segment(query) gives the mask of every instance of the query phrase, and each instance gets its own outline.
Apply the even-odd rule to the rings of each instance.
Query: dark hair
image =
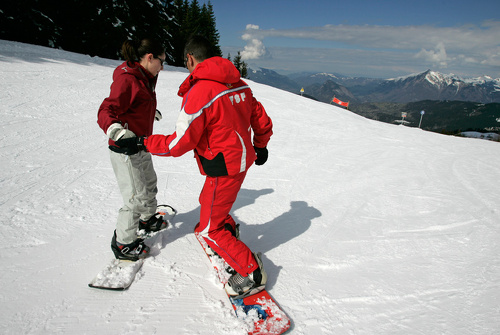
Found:
[[[184,50],[184,58],[187,54],[191,54],[197,61],[201,62],[209,58],[216,56],[217,54],[215,51],[214,45],[206,38],[200,35],[195,35],[190,37],[186,43]]]
[[[126,40],[122,45],[121,53],[125,60],[131,62],[138,62],[146,54],[150,53],[157,57],[165,53],[165,49],[163,45],[157,41],[153,39],[147,38],[139,40]]]

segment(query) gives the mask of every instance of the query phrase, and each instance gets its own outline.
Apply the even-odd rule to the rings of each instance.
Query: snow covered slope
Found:
[[[275,123],[275,132],[269,145],[270,157],[265,166],[251,168],[232,212],[241,226],[242,239],[254,250],[263,252],[263,260],[269,276],[268,290],[294,322],[290,334],[497,334],[500,327],[500,143],[453,137],[367,120],[348,111],[249,81],[257,98],[263,103]],[[111,292],[88,289],[87,283],[113,256],[109,246],[121,200],[109,161],[105,136],[96,123],[97,108],[109,92],[112,72],[118,62],[12,42],[0,41],[0,208],[1,266],[0,323],[5,334],[245,334],[245,327],[231,313],[230,306],[192,232],[199,215],[198,195],[203,182],[191,153],[179,158],[153,158],[159,179],[159,201],[175,206],[179,212],[173,226],[153,241],[151,254],[129,291]],[[155,125],[157,133],[172,133],[181,101],[175,92],[187,73],[181,69],[171,68],[161,72],[156,94],[164,119]]]

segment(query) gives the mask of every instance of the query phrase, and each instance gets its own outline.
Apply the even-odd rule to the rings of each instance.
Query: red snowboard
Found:
[[[279,335],[285,333],[290,327],[290,320],[266,290],[257,293],[241,299],[234,299],[228,295],[229,300],[232,304],[238,318],[243,320],[245,324],[254,329],[248,332],[249,335],[259,335],[263,334],[274,335]],[[230,275],[226,270],[229,266],[222,258],[217,255],[207,255],[217,273],[219,281],[223,284],[227,283]],[[196,232],[195,234],[203,249],[206,250],[206,242]]]

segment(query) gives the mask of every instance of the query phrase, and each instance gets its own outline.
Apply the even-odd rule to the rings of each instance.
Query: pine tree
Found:
[[[221,49],[219,45],[219,38],[220,36],[216,28],[216,21],[211,2],[209,1],[206,5],[204,4],[202,8],[201,14],[201,18],[202,30],[200,31],[201,35],[206,36],[215,48],[215,54],[222,57],[222,53]]]
[[[216,48],[216,53],[222,55],[219,44],[219,35],[216,28],[213,7],[210,2],[201,6],[197,0],[70,0],[59,2],[51,0],[23,0],[19,1],[5,1],[0,4],[0,38],[52,47],[74,52],[115,59],[120,58],[120,46],[127,39],[139,39],[148,36],[159,39],[165,45],[168,65],[183,66],[184,61],[183,48],[190,35],[199,34],[208,38]]]
[[[184,57],[183,53],[184,47],[186,40],[186,29],[185,25],[189,4],[188,0],[174,0],[173,7],[174,14],[175,20],[175,24],[171,24],[169,27],[169,32],[172,36],[172,54],[173,58],[172,65],[180,67],[184,66]]]
[[[0,39],[24,42],[39,45],[54,47],[56,46],[60,30],[56,23],[50,16],[44,13],[44,2],[37,0],[26,0],[22,1],[3,1],[0,5]]]
[[[233,62],[234,66],[239,70],[240,70],[242,62],[241,57],[240,51],[238,51],[237,55],[234,57]]]
[[[175,36],[174,31],[179,30],[179,24],[176,15],[176,9],[174,0],[161,0],[164,4],[164,10],[166,18],[165,24],[164,28],[166,33],[168,36],[164,42],[166,49],[167,59],[167,63],[171,65],[175,62],[175,53],[178,51],[175,47]]]
[[[246,78],[248,77],[248,67],[247,65],[243,60],[241,66],[240,71],[241,77]]]
[[[215,16],[213,11],[213,7],[210,2],[200,7],[198,0],[193,0],[190,2],[187,0],[174,0],[174,6],[175,16],[177,20],[178,28],[171,31],[174,50],[174,60],[173,65],[178,66],[184,66],[184,58],[183,51],[185,43],[191,35],[202,35],[211,41],[215,48],[215,53],[220,56],[223,56],[219,44],[219,36],[215,24]]]
[[[185,37],[184,41],[192,35],[201,34],[202,29],[201,28],[201,10],[199,5],[198,0],[192,0],[191,4],[188,7],[186,15],[186,19],[183,26],[185,33]]]
[[[236,56],[233,60],[233,63],[240,73],[241,77],[246,78],[248,74],[248,67],[247,65],[242,59],[240,51],[239,50]]]

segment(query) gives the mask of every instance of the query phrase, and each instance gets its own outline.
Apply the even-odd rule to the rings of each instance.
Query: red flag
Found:
[[[334,97],[332,101],[337,104],[345,107],[348,107],[349,102],[344,102],[340,100],[335,97]]]

